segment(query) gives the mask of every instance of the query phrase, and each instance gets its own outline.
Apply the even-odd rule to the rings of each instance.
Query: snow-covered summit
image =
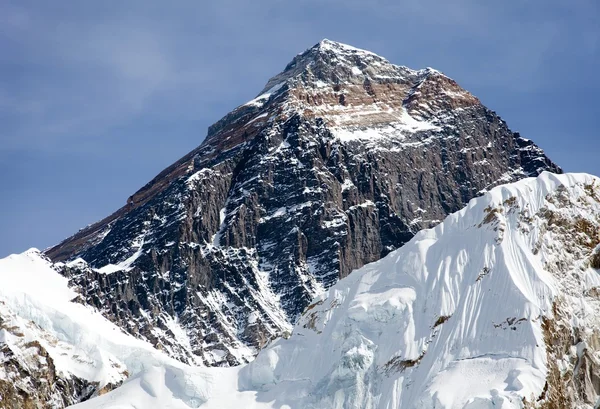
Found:
[[[291,87],[297,86],[299,82],[304,84],[322,88],[327,85],[331,85],[367,79],[409,80],[411,77],[424,76],[428,70],[413,70],[406,67],[394,65],[384,58],[372,52],[334,41],[324,39],[312,47],[297,55],[285,68],[281,73],[271,78],[259,95],[261,95],[279,84],[285,84]]]
[[[376,56],[376,54],[370,51],[363,49],[358,48],[347,44],[335,41],[330,40],[325,38],[310,49],[317,49],[321,51],[331,51],[342,54],[353,53],[368,54]]]
[[[328,40],[323,40],[294,58],[282,72],[271,78],[258,96],[236,110],[243,113],[250,107],[256,109],[257,118],[289,117],[297,114],[305,117],[322,119],[342,142],[372,140],[375,146],[382,140],[401,141],[424,130],[437,131],[450,124],[448,113],[450,109],[465,109],[480,105],[479,100],[461,87],[454,81],[433,68],[415,70],[391,63],[379,55],[344,44]]]

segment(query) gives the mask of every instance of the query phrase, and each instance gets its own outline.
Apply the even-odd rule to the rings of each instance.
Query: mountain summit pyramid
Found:
[[[549,171],[562,172],[534,143],[511,131],[503,120],[450,78],[432,68],[416,70],[392,64],[378,55],[325,39],[292,60],[281,73],[271,78],[256,98],[240,106],[210,127],[203,144],[166,169],[130,197],[124,207],[45,252],[78,295],[78,301],[98,308],[103,315],[130,334],[147,341],[182,362],[212,366],[231,366],[250,360],[273,339],[288,332],[312,299],[354,270],[379,259],[408,242],[420,229],[429,228],[494,186]]]

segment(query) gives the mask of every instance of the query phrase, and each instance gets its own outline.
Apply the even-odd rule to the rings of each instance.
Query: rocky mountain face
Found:
[[[419,230],[433,226],[491,187],[548,171],[562,172],[534,143],[509,130],[505,122],[449,77],[433,69],[414,70],[393,64],[373,53],[325,40],[294,58],[284,71],[271,79],[259,96],[234,110],[212,126],[204,142],[132,195],[122,209],[45,252],[79,295],[79,302],[98,308],[103,315],[132,335],[149,342],[182,362],[212,366],[228,366],[246,362],[275,337],[285,335],[313,298],[358,267],[381,258],[409,241]]]

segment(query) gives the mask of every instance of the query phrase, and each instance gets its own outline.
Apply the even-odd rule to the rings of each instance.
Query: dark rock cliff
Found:
[[[82,301],[94,306],[127,331],[149,341],[182,361],[212,365],[234,365],[247,360],[272,339],[285,333],[315,295],[362,265],[378,259],[407,242],[420,229],[431,227],[487,188],[546,171],[561,172],[534,143],[511,131],[501,118],[443,74],[432,69],[414,70],[394,65],[371,53],[325,40],[294,59],[281,74],[275,76],[257,98],[238,108],[211,127],[203,144],[164,171],[131,197],[121,210],[46,251],[81,294]]]

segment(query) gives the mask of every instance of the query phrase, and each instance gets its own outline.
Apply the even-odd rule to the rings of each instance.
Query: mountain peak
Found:
[[[366,127],[385,127],[393,124],[393,133],[402,137],[422,130],[441,129],[446,113],[451,109],[472,107],[480,104],[479,100],[461,87],[453,80],[432,68],[416,70],[393,64],[384,58],[372,52],[334,41],[323,39],[312,47],[297,55],[282,72],[271,78],[258,96],[242,107],[255,106],[259,116],[266,110],[290,113],[294,112],[306,117],[321,118],[338,134],[355,141],[354,133]]]
[[[343,43],[334,41],[327,39],[323,39],[309,50],[317,50],[322,52],[326,52],[330,51],[342,54],[346,53],[365,54],[378,56],[370,51],[362,49]]]
[[[273,78],[259,97],[237,108],[212,126],[203,144],[180,159],[131,196],[123,208],[45,252],[55,262],[65,262],[60,269],[80,291],[85,302],[99,308],[106,316],[182,361],[210,365],[236,365],[251,359],[266,343],[288,330],[315,295],[352,271],[404,244],[421,228],[430,227],[480,193],[498,184],[538,174],[544,170],[560,171],[538,147],[510,131],[505,123],[455,82],[428,69],[416,71],[392,64],[380,56],[325,39],[296,57],[283,72]]]
[[[347,81],[352,77],[365,77],[365,69],[369,68],[372,73],[383,72],[394,77],[407,75],[416,72],[405,67],[399,67],[392,64],[384,58],[369,51],[360,49],[349,45],[324,39],[312,47],[295,56],[282,72],[271,78],[259,95],[263,94],[278,84],[292,80],[300,80],[306,83],[313,82],[336,84]]]

